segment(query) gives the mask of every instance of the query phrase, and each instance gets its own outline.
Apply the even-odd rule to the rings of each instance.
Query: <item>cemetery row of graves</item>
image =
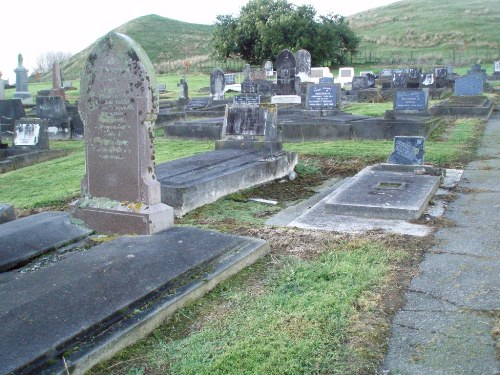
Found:
[[[341,68],[336,79],[326,67],[312,67],[308,51],[284,51],[258,68],[247,66],[242,73],[226,73],[216,67],[206,81],[206,90],[190,90],[190,77],[182,77],[175,87],[158,84],[149,59],[140,46],[125,35],[109,33],[96,46],[82,74],[78,103],[70,104],[66,97],[72,85],[61,82],[60,67],[54,64],[52,89],[38,91],[34,101],[28,88],[27,72],[20,56],[16,70],[16,87],[12,99],[4,99],[4,81],[0,82],[1,162],[0,189],[1,212],[0,245],[1,290],[5,298],[4,330],[0,346],[0,359],[8,372],[88,370],[151,332],[155,333],[100,367],[119,373],[135,367],[158,372],[238,372],[279,373],[282,367],[294,372],[372,372],[382,358],[388,333],[387,318],[398,306],[390,303],[405,285],[440,217],[426,214],[429,203],[446,177],[444,167],[460,167],[472,158],[483,126],[493,111],[496,82],[500,77],[500,62],[496,62],[491,76],[478,63],[462,76],[449,67],[436,67],[429,73],[417,68],[391,69],[354,75],[354,68]],[[319,184],[323,196],[299,209],[298,200],[312,199]],[[190,303],[217,286],[214,294],[194,304]],[[168,317],[171,323],[156,328]],[[372,318],[374,325],[361,323]]]

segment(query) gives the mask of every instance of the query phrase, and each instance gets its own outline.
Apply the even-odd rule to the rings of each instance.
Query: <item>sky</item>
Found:
[[[32,72],[40,55],[49,52],[58,52],[77,53],[111,30],[127,22],[143,15],[154,14],[190,23],[213,24],[217,15],[226,14],[238,15],[241,8],[249,0],[183,0],[179,1],[153,0],[85,0],[81,1],[53,0],[35,0],[13,1],[2,1],[0,9],[3,18],[0,24],[0,33],[2,37],[0,43],[0,69],[3,79],[9,79],[12,84],[15,80],[14,70],[17,66],[17,57],[20,52],[23,56],[23,66],[29,70],[28,75]],[[396,2],[396,0],[287,0],[296,5],[312,5],[316,10],[318,15],[325,15],[331,13],[347,16],[370,9]]]

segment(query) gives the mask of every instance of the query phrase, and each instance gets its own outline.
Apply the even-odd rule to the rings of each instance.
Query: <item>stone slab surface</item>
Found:
[[[420,267],[420,272],[412,281],[406,297],[407,303],[395,316],[392,326],[392,336],[389,343],[389,350],[381,369],[382,373],[399,374],[447,374],[495,375],[500,373],[500,361],[495,350],[498,340],[492,334],[499,321],[494,317],[500,310],[500,236],[500,228],[498,175],[499,143],[495,141],[500,135],[500,115],[494,115],[489,121],[478,153],[489,159],[471,162],[465,169],[459,185],[457,199],[450,203],[445,216],[456,225],[439,229],[435,235],[438,242],[425,257]],[[484,165],[491,166],[487,168],[479,167]]]
[[[364,169],[329,197],[325,204],[325,212],[338,215],[352,215],[361,217],[406,220],[410,220],[419,218],[427,206],[430,199],[439,186],[440,180],[439,176],[419,175],[415,174],[412,167],[407,171],[399,171],[385,170],[376,166],[372,166]]]
[[[243,189],[284,177],[293,170],[297,161],[296,153],[282,152],[274,154],[251,152],[233,149],[208,152],[184,158],[161,164],[156,167],[156,176],[161,185],[162,195],[162,202],[174,208],[175,215],[180,216],[202,205],[210,203],[224,196]]]
[[[0,271],[5,271],[26,263],[35,257],[44,253],[58,248],[68,243],[74,242],[91,234],[92,231],[81,227],[71,223],[69,214],[62,212],[43,212],[38,214],[23,218],[0,225]]]
[[[256,249],[265,246],[265,241],[234,236],[193,228],[171,228],[154,236],[123,237],[82,252],[70,254],[64,259],[37,271],[19,275],[14,279],[0,285],[2,300],[0,307],[0,318],[3,328],[0,332],[0,362],[5,373],[21,369],[33,371],[42,363],[64,351],[78,338],[91,337],[98,331],[102,331],[163,292],[170,294],[168,288],[177,288],[202,269],[250,244]]]

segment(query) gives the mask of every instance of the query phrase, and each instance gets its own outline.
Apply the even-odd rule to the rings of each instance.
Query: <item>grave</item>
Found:
[[[5,84],[3,80],[1,78],[1,74],[0,76],[0,101],[3,100],[5,100]]]
[[[306,50],[300,49],[302,50],[299,50],[295,53],[296,65],[297,74],[303,73],[309,77],[310,77],[311,73],[311,53]]]
[[[36,98],[36,112],[38,118],[47,119],[49,123],[48,128],[49,139],[54,140],[68,140],[72,138],[71,129],[71,119],[66,110],[66,104],[64,98],[59,95],[44,96],[39,94]]]
[[[333,84],[311,84],[307,86],[306,103],[306,109],[311,110],[328,110],[332,111],[338,108],[340,101],[340,86]]]
[[[424,159],[425,149],[424,151],[425,138],[416,136],[415,137],[401,136],[395,136],[394,139],[394,150],[389,157],[388,162],[392,164],[413,165],[424,165]]]
[[[225,89],[225,77],[224,73],[220,68],[216,68],[211,72],[210,79],[210,95],[213,101],[218,101],[224,99]]]
[[[158,93],[161,94],[166,93],[167,91],[167,89],[166,84],[158,84],[157,89],[158,89]]]
[[[394,100],[394,111],[396,118],[402,115],[421,116],[429,116],[428,110],[428,91],[420,89],[413,90],[409,89],[405,90],[397,90]]]
[[[32,100],[31,95],[28,89],[28,70],[23,67],[23,58],[20,53],[18,56],[18,66],[14,71],[16,75],[16,90],[13,96],[14,99],[21,99],[23,104],[32,104]]]
[[[340,83],[342,88],[347,85],[351,86],[354,75],[354,68],[350,67],[341,67],[343,68],[339,68],[338,77],[336,81],[338,83]]]
[[[455,78],[455,87],[453,96],[440,102],[431,108],[430,111],[433,116],[460,117],[479,117],[488,119],[494,109],[494,104],[493,100],[483,95],[483,91],[484,81],[480,74],[474,74],[461,77]]]
[[[500,60],[494,62],[494,71],[491,77],[489,78],[492,80],[500,80]]]
[[[310,76],[314,83],[320,83],[320,80],[323,78],[329,79],[333,79],[333,75],[328,67],[312,67],[311,70]],[[329,83],[331,82],[327,82],[325,83]]]
[[[419,88],[420,86],[422,74],[422,69],[418,68],[409,68],[406,76],[407,78],[406,83],[406,87],[409,88]]]
[[[100,40],[87,60],[81,81],[80,90],[79,111],[85,126],[86,164],[86,174],[82,181],[82,197],[72,204],[72,216],[84,222],[86,226],[101,232],[118,233],[152,234],[164,230],[173,225],[172,208],[162,203],[160,198],[160,184],[156,179],[154,167],[153,128],[158,111],[158,101],[157,86],[151,63],[142,48],[129,38],[122,34],[110,33]]]
[[[301,90],[297,90],[296,81],[296,60],[294,55],[289,50],[285,49],[278,54],[275,64],[276,68],[277,80],[277,95],[296,95]]]
[[[14,130],[15,121],[21,118],[26,117],[26,114],[21,99],[8,99],[4,100],[0,100],[0,118],[1,134],[8,135],[12,135]]]
[[[282,129],[277,123],[277,110],[275,105],[244,104],[227,105],[220,140],[216,142],[214,151],[176,160],[158,165],[156,170],[156,174],[161,186],[163,202],[173,207],[176,215],[181,216],[198,207],[212,202],[224,196],[246,188],[287,176],[292,171],[297,161],[297,154],[282,151]]]
[[[186,105],[189,99],[188,86],[187,82],[185,78],[181,78],[179,83],[177,85],[179,89],[179,97],[178,99],[179,105],[183,106]]]
[[[264,65],[264,69],[266,73],[266,77],[272,77],[274,76],[273,67],[273,63],[270,61],[266,61]]]

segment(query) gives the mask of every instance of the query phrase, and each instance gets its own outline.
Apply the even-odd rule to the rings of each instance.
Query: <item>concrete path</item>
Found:
[[[500,130],[500,114],[495,114],[490,120],[482,140],[478,160],[469,164],[464,172],[459,188],[457,199],[451,203],[445,216],[454,222],[457,226],[440,229],[436,234],[438,244],[426,255],[420,267],[420,273],[412,281],[406,296],[406,305],[396,315],[392,324],[392,335],[387,356],[380,372],[384,374],[440,374],[469,374],[500,374],[500,361],[496,354],[495,345],[500,345],[498,334],[500,322]],[[495,324],[497,332],[494,336]]]

